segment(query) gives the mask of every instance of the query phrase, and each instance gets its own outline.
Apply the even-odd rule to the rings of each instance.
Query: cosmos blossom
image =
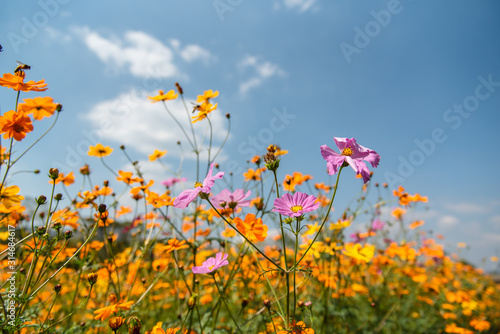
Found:
[[[275,207],[272,211],[280,213],[286,216],[293,217],[300,217],[302,214],[316,210],[319,207],[320,203],[316,201],[316,197],[312,195],[308,195],[300,192],[296,192],[293,196],[288,193],[284,195],[279,198],[275,199],[274,203],[274,207]]]
[[[167,187],[170,187],[177,183],[182,182],[188,181],[187,180],[187,178],[182,178],[172,177],[168,179],[161,182],[161,184]]]
[[[245,193],[243,189],[238,189],[231,193],[228,189],[224,189],[217,195],[212,197],[211,199],[215,207],[219,209],[223,209],[228,207],[234,210],[239,207],[250,206],[250,200],[244,200],[250,196],[251,192],[250,190]]]
[[[224,172],[220,172],[213,176],[212,175],[213,168],[216,163],[212,163],[209,171],[206,178],[204,179],[203,183],[197,182],[195,184],[195,189],[188,189],[183,191],[179,195],[174,201],[174,207],[183,209],[187,207],[200,193],[209,194],[215,182],[215,179],[220,179],[224,176]]]
[[[192,268],[192,272],[195,274],[206,274],[211,273],[223,266],[228,265],[228,254],[225,254],[221,252],[218,252],[215,257],[211,257],[204,261],[201,266],[196,266]]]
[[[336,174],[341,166],[345,163],[349,164],[357,174],[361,174],[363,178],[364,184],[370,180],[370,172],[364,161],[369,162],[374,167],[378,166],[380,159],[380,155],[374,151],[362,146],[358,144],[354,138],[350,138],[352,139],[335,137],[334,140],[341,153],[339,154],[326,145],[321,146],[321,152],[322,156],[327,162],[327,166],[329,175]]]

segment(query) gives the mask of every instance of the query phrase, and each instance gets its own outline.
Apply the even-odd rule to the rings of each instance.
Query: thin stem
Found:
[[[216,153],[213,158],[214,161],[221,151],[227,141],[228,138],[230,133],[230,125],[231,123],[229,117],[228,120],[228,126],[226,136],[223,141],[221,145]]]
[[[228,304],[222,292],[219,288],[217,281],[214,274],[213,276],[214,282],[215,285],[219,294],[225,305],[230,316],[237,328],[240,333],[243,333],[240,328],[232,313]]]
[[[320,234],[323,227],[327,220],[332,207],[333,202],[337,191],[339,180],[340,174],[343,168],[343,166],[339,169],[335,187],[327,212],[323,221],[319,229],[314,238],[304,253],[298,261],[294,264],[293,268],[296,268],[298,265],[302,260],[310,249]]]
[[[209,144],[208,149],[208,157],[207,174],[210,167],[211,162],[211,152],[213,136],[213,127],[209,117],[207,116],[206,118],[208,122],[210,130]]]
[[[281,235],[282,243],[284,258],[285,265],[285,269],[288,270],[287,258],[286,249],[285,234],[283,226],[283,222],[281,213],[279,213],[280,223]],[[279,183],[278,183],[276,170],[273,170],[274,177],[275,181],[276,187],[277,198],[280,198],[279,191]]]
[[[197,151],[196,147],[189,137],[184,128],[177,119],[171,112],[168,108],[165,102],[166,101],[162,101],[164,106],[166,110],[169,114],[174,120],[181,130],[193,149],[193,150]]]

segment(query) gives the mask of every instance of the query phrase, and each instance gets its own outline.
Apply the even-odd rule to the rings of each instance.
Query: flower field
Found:
[[[88,148],[88,155],[94,157],[95,164],[82,166],[77,170],[38,170],[50,185],[51,192],[32,198],[16,185],[18,163],[29,150],[43,150],[43,138],[64,114],[63,106],[57,103],[57,95],[40,97],[51,85],[40,78],[30,78],[28,65],[22,64],[0,78],[0,86],[12,92],[11,108],[0,116],[1,151],[0,192],[1,232],[1,289],[0,330],[4,333],[279,333],[500,333],[500,285],[482,271],[448,252],[441,244],[445,236],[424,231],[425,221],[408,218],[429,201],[427,197],[402,188],[391,189],[385,184],[376,182],[376,168],[384,160],[369,143],[359,144],[355,139],[329,136],[334,140],[316,149],[335,183],[329,184],[312,182],[313,176],[297,171],[289,176],[281,172],[280,165],[293,163],[286,160],[287,149],[293,149],[294,143],[286,143],[286,149],[272,144],[258,156],[248,156],[248,170],[235,178],[243,181],[234,185],[232,171],[223,169],[217,160],[229,135],[231,116],[227,114],[227,135],[220,148],[213,145],[211,116],[218,111],[218,91],[206,90],[191,107],[185,100],[182,87],[177,82],[174,89],[150,97],[150,101],[172,116],[175,126],[181,128],[195,160],[194,174],[175,173],[167,180],[150,179],[137,161],[124,146],[110,147],[97,142]],[[342,195],[342,178],[359,178],[359,195],[348,208],[335,207],[335,198]],[[118,154],[127,158],[129,169],[121,170],[109,165],[106,157]],[[179,119],[172,113],[169,102],[176,99],[183,101],[186,117]],[[149,156],[150,162],[162,165],[167,153],[158,149]],[[195,132],[203,128],[208,134],[204,144],[197,142]],[[39,123],[49,130],[38,138],[31,135]],[[108,179],[97,179],[92,173],[98,169],[106,170]],[[29,143],[23,151],[15,147],[20,141]],[[346,233],[353,226],[357,233]]]

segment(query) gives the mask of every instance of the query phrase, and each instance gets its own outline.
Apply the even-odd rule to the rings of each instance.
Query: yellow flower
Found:
[[[14,204],[19,204],[24,198],[23,196],[19,195],[18,194],[20,190],[19,186],[15,186],[4,187],[0,188],[0,200],[3,205],[7,208],[9,208]]]
[[[375,246],[368,244],[367,243],[364,247],[360,244],[356,243],[357,244],[349,243],[345,245],[345,249],[343,251],[344,255],[346,255],[354,258],[368,263],[373,257],[374,256]]]
[[[347,227],[351,225],[351,222],[348,220],[339,220],[335,223],[332,223],[329,228],[331,230],[339,230]]]
[[[203,95],[199,95],[196,102],[204,102],[208,103],[211,98],[214,98],[218,96],[219,94],[219,92],[217,91],[213,92],[212,90],[206,90]]]
[[[196,106],[195,110],[199,111],[197,115],[192,117],[192,123],[194,123],[202,120],[206,118],[208,114],[217,109],[217,102],[214,106],[210,103],[206,102],[201,105]]]
[[[90,156],[94,156],[102,158],[102,157],[110,155],[113,150],[113,149],[108,146],[106,147],[105,148],[102,144],[98,143],[94,148],[94,146],[90,146],[89,148],[88,155]]]
[[[153,101],[150,102],[154,103],[162,101],[171,100],[175,99],[179,96],[173,91],[175,90],[171,90],[167,93],[165,95],[163,90],[159,90],[159,95],[152,97],[150,97],[148,98]]]
[[[167,152],[166,150],[164,151],[160,151],[156,149],[155,149],[153,153],[154,154],[149,155],[149,161],[154,161],[164,156]]]

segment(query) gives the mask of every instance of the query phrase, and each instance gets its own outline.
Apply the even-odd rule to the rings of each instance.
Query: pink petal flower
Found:
[[[275,199],[274,203],[274,207],[275,207],[272,211],[280,213],[286,216],[293,217],[299,217],[305,213],[310,212],[315,210],[319,207],[320,203],[316,201],[316,197],[312,195],[308,195],[300,192],[296,192],[293,196],[291,194],[287,193],[279,198]]]
[[[211,273],[223,266],[228,265],[228,254],[227,254],[221,252],[217,253],[215,257],[211,257],[204,261],[201,266],[197,266],[192,268],[192,272],[195,274],[206,274]]]
[[[224,176],[224,172],[220,172],[213,176],[212,175],[213,168],[216,163],[212,163],[209,171],[206,177],[201,185],[197,184],[194,189],[188,189],[183,191],[174,201],[174,207],[179,208],[185,208],[198,196],[201,191],[206,194],[210,194],[211,188],[214,184],[216,179],[220,179]]]
[[[232,193],[227,189],[223,189],[219,194],[211,198],[213,205],[219,209],[227,208],[231,208],[234,210],[239,207],[249,206],[251,201],[244,199],[250,196],[251,192],[250,190],[245,193],[243,189],[237,189]]]
[[[361,175],[365,183],[369,181],[370,177],[370,172],[364,161],[369,162],[374,167],[378,166],[380,159],[380,155],[374,151],[362,146],[358,144],[354,138],[350,138],[352,139],[335,137],[334,140],[341,153],[339,154],[326,145],[321,146],[321,152],[322,156],[327,162],[327,168],[330,175],[336,174],[341,166],[345,163],[349,164],[357,174]]]

